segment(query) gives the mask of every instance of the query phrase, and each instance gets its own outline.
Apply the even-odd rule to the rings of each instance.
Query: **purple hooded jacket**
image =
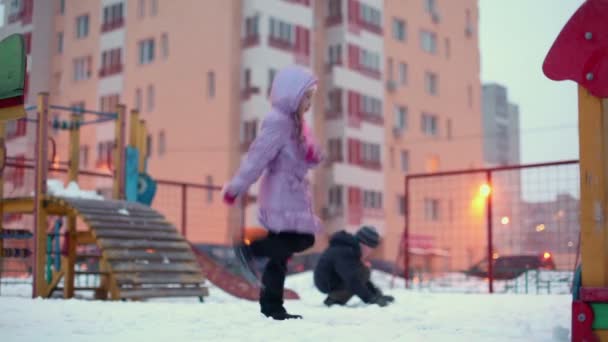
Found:
[[[272,109],[263,120],[259,134],[250,147],[246,157],[233,179],[226,185],[225,192],[234,196],[242,195],[266,171],[262,179],[258,201],[259,205],[258,220],[267,230],[275,232],[291,232],[317,234],[321,229],[320,220],[313,214],[309,185],[306,175],[308,170],[319,164],[320,160],[312,162],[306,160],[306,145],[314,144],[309,136],[305,135],[305,144],[301,143],[296,131],[294,116],[306,91],[318,81],[307,69],[294,66],[278,71],[273,82],[270,96]],[[308,131],[303,127],[302,132]]]

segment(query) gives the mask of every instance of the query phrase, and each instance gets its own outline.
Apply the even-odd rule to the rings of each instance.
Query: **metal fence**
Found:
[[[406,286],[434,290],[474,292],[532,292],[537,291],[568,292],[573,269],[577,260],[580,228],[579,223],[579,173],[578,160],[426,174],[408,175],[405,180],[406,194],[406,222],[398,261],[406,277]]]

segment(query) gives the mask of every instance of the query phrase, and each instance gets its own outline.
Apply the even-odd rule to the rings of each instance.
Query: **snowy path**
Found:
[[[310,287],[311,275],[309,273],[288,278],[288,286],[298,291],[304,300],[287,302],[288,311],[304,315],[305,320],[280,322],[265,319],[258,312],[258,304],[235,299],[215,288],[211,288],[210,295],[203,305],[194,300],[159,300],[145,303],[48,300],[7,297],[0,297],[0,342],[20,341],[105,341],[168,341],[172,342],[205,341],[402,341],[568,341],[571,296],[567,295],[502,295],[423,293],[401,290],[387,291],[396,296],[396,304],[385,308],[375,306],[367,307],[357,300],[350,300],[348,307],[327,309],[321,304],[324,297]]]

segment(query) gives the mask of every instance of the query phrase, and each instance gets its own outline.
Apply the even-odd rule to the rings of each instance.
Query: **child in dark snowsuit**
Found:
[[[392,296],[384,295],[370,280],[370,270],[366,263],[372,252],[380,244],[380,236],[373,227],[364,226],[354,235],[344,231],[340,231],[331,237],[329,246],[322,254],[314,271],[314,282],[318,290],[328,295],[324,302],[328,306],[335,305],[345,305],[352,296],[357,295],[364,302],[370,304],[376,304],[383,307],[394,301]]]

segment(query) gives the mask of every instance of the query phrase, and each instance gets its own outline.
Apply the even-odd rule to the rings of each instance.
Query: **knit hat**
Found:
[[[363,244],[372,248],[376,248],[380,242],[380,236],[374,227],[368,226],[363,226],[356,232],[355,236],[358,241]]]

